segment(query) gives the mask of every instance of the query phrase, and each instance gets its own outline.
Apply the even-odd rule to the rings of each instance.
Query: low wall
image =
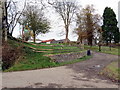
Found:
[[[51,56],[49,57],[56,62],[64,62],[74,60],[82,57],[86,55],[86,52],[78,52],[80,53],[76,52],[78,53],[73,53],[63,54]]]

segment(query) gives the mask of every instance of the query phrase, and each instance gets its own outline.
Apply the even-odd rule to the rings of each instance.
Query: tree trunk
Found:
[[[14,28],[10,33],[10,36],[12,36]]]
[[[109,46],[111,52],[111,40]]]
[[[35,44],[36,38],[35,31],[33,31],[33,41]]]
[[[24,25],[22,28],[22,40],[24,40]]]
[[[93,34],[92,36],[91,28],[87,33],[88,37],[87,35],[87,39],[88,45],[92,46],[93,38]]]
[[[67,25],[65,26],[66,32],[65,44],[66,43],[70,42],[69,41],[68,36],[69,30]]]
[[[77,41],[81,43],[82,45],[83,38],[80,36],[79,35]]]
[[[7,27],[6,24],[7,26],[7,22],[6,19],[7,21],[7,17],[6,14],[7,16],[6,9],[6,2],[3,2],[2,5],[2,27],[3,33],[2,31],[3,37],[3,41],[7,41]]]
[[[86,40],[88,41],[88,45],[92,46],[92,38],[90,37]]]
[[[5,40],[7,43],[7,29],[5,28],[4,27],[5,31]]]
[[[99,45],[99,51],[101,51],[101,45]]]

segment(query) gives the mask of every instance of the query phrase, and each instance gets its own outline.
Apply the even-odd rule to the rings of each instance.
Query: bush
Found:
[[[16,47],[18,48],[10,46],[9,44],[4,42],[2,46],[2,70],[3,70],[7,69],[13,65],[14,65],[15,62],[18,57],[19,57],[20,53],[20,47]]]

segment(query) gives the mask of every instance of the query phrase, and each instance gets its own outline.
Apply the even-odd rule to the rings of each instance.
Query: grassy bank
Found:
[[[5,72],[16,71],[31,70],[45,68],[47,68],[59,66],[70,64],[78,62],[89,59],[90,58],[92,57],[86,56],[85,56],[79,59],[73,60],[72,61],[59,63],[52,60],[50,60],[52,59],[44,55],[53,54],[58,54],[69,53],[80,52],[84,51],[79,48],[80,47],[61,45],[62,44],[58,45],[59,44],[52,46],[53,45],[40,44],[34,45],[36,44],[26,43],[18,42],[11,40],[9,40],[9,45],[10,43],[11,47],[21,47],[21,52],[22,50],[20,57],[16,59],[16,60],[13,66],[12,65],[9,69],[5,70]],[[41,50],[45,51],[47,52],[35,52],[38,51],[43,51]],[[44,45],[46,46],[43,46]]]
[[[64,65],[76,63],[82,61],[87,60],[91,58],[91,56],[85,56],[81,58],[67,62],[63,62],[61,63],[55,62],[48,57],[42,55],[45,55],[42,53],[36,53],[30,50],[29,50],[26,52],[27,54],[21,57],[20,56],[20,61],[16,62],[14,66],[13,66],[7,70],[5,70],[5,72],[16,71],[31,70],[45,68],[55,67]]]
[[[25,46],[30,47],[34,49],[36,50],[34,51],[40,52],[44,52],[44,54],[61,54],[66,53],[77,52],[81,52],[86,50],[82,50],[80,47],[74,46],[70,46],[62,44],[34,44],[36,45],[29,43],[31,44],[27,43],[24,43]]]
[[[119,48],[111,48],[111,51],[109,47],[103,46],[101,47],[101,51],[99,51],[99,47],[97,46],[91,46],[93,47],[85,45],[85,49],[87,50],[88,49],[95,51],[104,53],[109,54],[116,55],[120,55]]]
[[[109,78],[113,80],[114,81],[118,81],[119,80],[120,82],[120,77],[119,72],[120,74],[120,68],[118,66],[118,61],[118,60],[111,63],[102,70],[100,74],[104,75]],[[120,61],[120,60],[119,59],[119,61]]]

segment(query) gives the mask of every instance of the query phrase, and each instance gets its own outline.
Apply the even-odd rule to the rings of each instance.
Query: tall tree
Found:
[[[81,39],[87,39],[88,45],[92,45],[93,40],[97,33],[98,31],[99,33],[100,27],[100,22],[101,18],[100,15],[95,13],[95,9],[94,9],[93,5],[86,5],[88,6],[84,8],[80,11],[81,12],[77,14],[77,25],[78,29],[77,27],[78,40],[81,41],[83,40]]]
[[[77,9],[77,5],[75,1],[76,0],[55,0],[52,2],[47,2],[51,5],[52,5],[55,10],[61,17],[64,23],[64,25],[66,33],[66,39],[65,37],[66,41],[65,40],[66,44],[69,40],[68,38],[69,28],[70,24],[71,24]]]
[[[7,28],[6,26],[8,34],[11,36],[12,36],[13,31],[16,26],[18,22],[20,17],[21,17],[23,11],[24,11],[26,4],[26,0],[25,0],[24,5],[22,10],[19,10],[17,6],[18,2],[17,2],[13,0],[6,0],[5,3],[5,11],[4,12],[6,13],[5,22],[6,20],[6,24]]]
[[[2,0],[1,5],[2,11],[1,9],[2,13],[2,24],[1,22],[2,26],[2,41],[7,41],[7,31],[6,24],[7,26],[6,19],[7,15],[5,5],[6,0],[5,2],[3,1]]]
[[[103,27],[102,25],[103,33],[103,38],[107,45],[109,45],[107,44],[112,42],[110,41],[114,41],[116,43],[120,42],[119,41],[119,30],[117,26],[117,22],[118,23],[116,18],[116,14],[114,13],[113,9],[109,8],[111,7],[106,7],[103,14]]]
[[[43,11],[42,13],[42,8],[40,9],[37,8],[39,7],[32,5],[27,5],[27,6],[23,14],[23,18],[24,22],[23,20],[24,24],[23,22],[23,27],[27,27],[26,26],[30,28],[31,31],[32,29],[33,33],[33,39],[35,43],[36,35],[37,35],[41,33],[45,33],[48,32],[50,27],[49,26],[49,22],[48,21],[44,16]]]
[[[20,17],[21,16],[24,9],[24,7],[22,10],[18,10],[17,6],[17,2],[16,2],[13,0],[3,0],[2,3],[2,39],[3,41],[7,41],[7,37],[10,36],[8,37],[12,37],[12,34],[14,29],[17,24]],[[24,2],[24,6],[25,8],[25,4]]]
[[[84,14],[81,10],[80,13],[77,14],[77,19],[76,24],[77,28],[75,28],[74,33],[75,33],[79,36],[78,37],[77,41],[81,43],[82,45],[83,43],[83,41],[88,38],[87,37],[86,27]]]

